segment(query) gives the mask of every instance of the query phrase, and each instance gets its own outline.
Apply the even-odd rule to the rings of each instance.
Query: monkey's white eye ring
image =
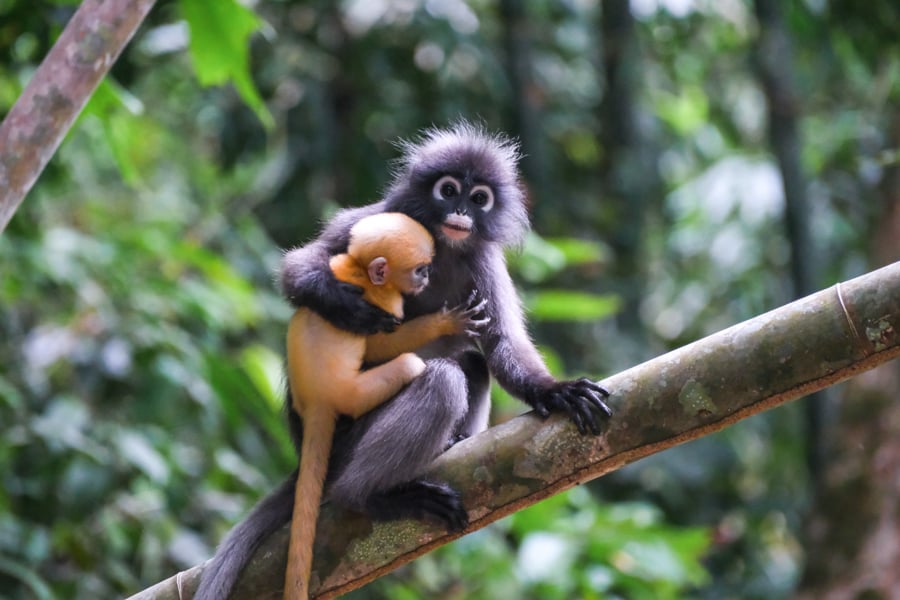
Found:
[[[458,196],[461,190],[461,184],[457,179],[449,175],[445,175],[436,182],[433,188],[433,195],[436,200],[443,200],[457,196]]]
[[[482,211],[487,212],[491,210],[494,204],[494,195],[490,187],[483,185],[477,185],[473,187],[469,197],[471,202],[480,208]]]

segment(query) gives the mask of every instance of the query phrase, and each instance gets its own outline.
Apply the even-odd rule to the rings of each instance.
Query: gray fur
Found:
[[[293,304],[309,306],[342,328],[370,332],[372,316],[359,298],[336,285],[328,269],[328,257],[346,249],[349,229],[361,217],[378,212],[398,210],[416,219],[434,235],[436,248],[431,282],[424,292],[405,301],[407,319],[464,303],[474,289],[487,301],[485,314],[490,320],[478,337],[479,349],[467,336],[440,339],[419,352],[426,361],[427,371],[384,405],[336,432],[327,492],[332,501],[352,509],[369,511],[374,518],[435,517],[455,529],[465,525],[466,516],[456,492],[444,484],[418,480],[434,458],[456,439],[474,435],[488,426],[490,372],[507,391],[525,401],[542,416],[554,411],[566,411],[582,431],[598,432],[594,417],[608,411],[601,398],[606,392],[588,381],[558,382],[553,379],[528,334],[520,302],[506,267],[503,249],[520,244],[528,228],[526,201],[517,166],[520,155],[518,145],[508,138],[488,133],[481,127],[461,122],[448,129],[429,129],[419,139],[401,144],[403,151],[384,199],[368,206],[343,210],[330,221],[316,240],[284,255],[280,284],[285,295]],[[441,227],[450,210],[472,216],[472,232],[465,240],[451,240],[442,234]],[[239,572],[250,558],[249,551],[230,545],[217,573]],[[452,175],[463,187],[458,199],[433,198],[433,185],[444,175]],[[488,185],[494,193],[494,206],[487,212],[464,200],[475,185]],[[273,526],[258,515],[252,515],[264,528]]]
[[[353,510],[365,511],[368,498],[374,493],[383,491],[413,479],[421,474],[421,463],[433,460],[447,445],[467,411],[466,379],[458,364],[448,359],[436,358],[427,361],[426,371],[415,380],[392,401],[384,404],[356,420],[348,440],[353,448],[350,458],[330,485],[329,498]],[[411,462],[408,452],[397,452],[397,423],[404,423],[402,445],[415,449],[422,457]]]

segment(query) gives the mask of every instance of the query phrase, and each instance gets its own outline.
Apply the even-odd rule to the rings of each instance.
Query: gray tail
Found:
[[[298,474],[296,470],[281,485],[257,504],[243,521],[234,527],[219,546],[213,559],[204,567],[201,581],[193,600],[224,600],[228,598],[236,584],[242,571],[262,543],[272,534],[291,520],[295,493],[295,485]]]

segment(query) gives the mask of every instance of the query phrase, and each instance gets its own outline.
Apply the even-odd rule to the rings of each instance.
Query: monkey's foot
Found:
[[[458,443],[466,439],[468,439],[469,435],[462,433],[457,433],[452,436],[448,441],[446,448],[445,446],[445,451],[449,449]]]
[[[458,492],[445,483],[415,480],[397,486],[385,492],[377,493],[369,497],[366,508],[372,518],[378,520],[392,520],[409,518],[437,520],[446,526],[449,531],[460,531],[468,525],[468,516]]]

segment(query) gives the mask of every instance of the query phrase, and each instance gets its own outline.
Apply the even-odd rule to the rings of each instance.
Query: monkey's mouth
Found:
[[[459,241],[467,238],[472,233],[472,219],[455,215],[449,215],[444,221],[441,226],[441,230],[444,236],[453,241]]]

